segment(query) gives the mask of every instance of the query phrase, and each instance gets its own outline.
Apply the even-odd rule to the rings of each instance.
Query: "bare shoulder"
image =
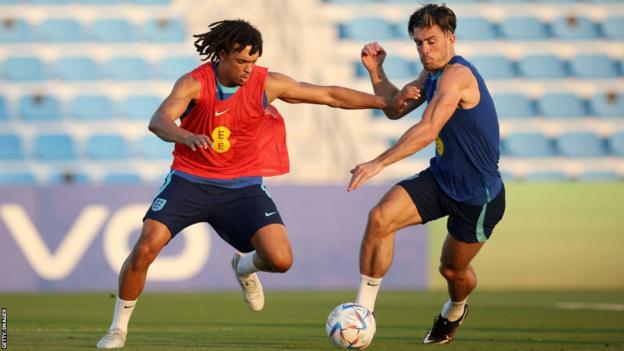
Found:
[[[189,74],[185,74],[178,79],[175,84],[173,90],[173,95],[188,96],[195,98],[199,96],[201,89],[201,85],[200,81],[196,79],[196,78]]]

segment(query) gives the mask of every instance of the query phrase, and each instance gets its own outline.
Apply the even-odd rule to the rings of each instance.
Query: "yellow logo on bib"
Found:
[[[442,141],[439,137],[436,137],[435,141],[436,143],[436,150],[438,155],[442,156],[444,153],[444,145]]]
[[[219,126],[213,130],[211,135],[213,140],[212,149],[218,153],[222,153],[226,152],[230,149],[231,145],[229,140],[228,140],[231,134],[230,130],[224,126]]]

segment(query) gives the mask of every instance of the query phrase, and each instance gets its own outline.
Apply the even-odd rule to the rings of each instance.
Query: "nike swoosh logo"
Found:
[[[276,212],[269,212],[271,213],[265,212],[265,217],[268,217],[272,215],[278,213]]]
[[[125,309],[130,308],[134,307],[134,305],[129,305],[131,306],[124,306],[124,308],[127,308]]]
[[[215,113],[215,117],[218,117],[224,114],[230,110],[231,109],[226,109],[228,110],[220,111],[222,112],[216,111]]]

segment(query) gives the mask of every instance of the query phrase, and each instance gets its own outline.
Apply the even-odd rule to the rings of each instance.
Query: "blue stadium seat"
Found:
[[[548,32],[547,27],[545,24],[535,17],[509,17],[504,19],[499,25],[500,31],[503,36],[504,37],[511,40],[543,40],[548,38]]]
[[[44,65],[38,57],[9,57],[4,61],[3,70],[3,77],[8,80],[15,81],[37,81],[46,79],[46,71]]]
[[[140,157],[153,160],[162,159],[171,159],[173,150],[174,147],[172,143],[164,142],[154,135],[148,135],[141,138],[138,142],[137,148],[139,152]]]
[[[593,97],[590,102],[591,110],[594,115],[601,117],[617,117],[624,118],[624,93],[612,91],[613,92],[606,92],[598,94]]]
[[[132,2],[137,4],[144,5],[166,5],[171,3],[171,0],[132,0]]]
[[[150,95],[136,95],[134,96],[130,96],[125,99],[122,104],[122,115],[127,118],[134,120],[149,120],[152,116],[162,101],[162,99],[156,96]]]
[[[508,79],[516,77],[516,71],[513,62],[509,60],[504,56],[500,55],[484,55],[482,56],[475,56],[469,59],[469,60],[477,69],[484,78],[489,79]]]
[[[143,181],[140,175],[136,173],[132,172],[112,172],[106,174],[103,179],[103,182],[107,184],[137,184]]]
[[[537,55],[531,55],[523,57],[518,63],[518,67],[521,75],[530,79],[561,79],[566,78],[568,74],[565,62],[558,59],[555,55],[547,54],[541,54]]]
[[[612,171],[584,171],[577,176],[577,180],[581,181],[598,182],[608,182],[619,181],[621,178],[616,172]]]
[[[95,80],[100,79],[100,74],[98,65],[91,57],[63,57],[56,62],[56,72],[61,79],[70,81],[77,80]]]
[[[610,152],[615,155],[620,157],[624,157],[624,131],[621,131],[614,134],[610,137],[608,141]]]
[[[67,134],[42,134],[35,137],[34,148],[34,155],[36,159],[46,161],[69,160],[75,160],[76,156],[75,143],[71,136]]]
[[[587,116],[587,108],[586,104],[582,99],[575,95],[570,93],[553,93],[551,94],[546,94],[541,97],[538,102],[538,109],[542,116],[549,118],[575,118]]]
[[[108,120],[114,118],[114,109],[112,103],[108,97],[101,95],[81,95],[74,98],[69,105],[69,115],[74,118],[82,120]]]
[[[536,114],[534,102],[530,100],[527,96],[517,93],[512,93],[508,94],[498,94],[492,95],[497,113],[500,118],[519,118],[532,117]]]
[[[72,2],[74,0],[31,0],[29,1],[35,4],[51,5],[60,4],[68,4]]]
[[[8,186],[17,185],[33,185],[37,183],[35,176],[31,172],[25,171],[14,171],[6,172],[2,171],[0,174],[0,185]]]
[[[16,134],[8,134],[4,133],[0,135],[0,160],[20,160],[24,159],[25,154],[23,149],[22,142],[21,138]]]
[[[567,181],[571,179],[563,173],[559,171],[531,171],[523,177],[523,180],[533,182],[533,181],[538,182],[558,182]]]
[[[125,139],[120,134],[96,134],[89,137],[86,142],[86,157],[92,160],[123,160],[130,157],[130,153]]]
[[[0,121],[7,120],[9,119],[9,115],[8,108],[6,101],[3,96],[0,95]]]
[[[458,20],[457,26],[455,34],[459,40],[491,40],[496,39],[497,35],[496,27],[486,19],[482,17],[468,17]]]
[[[186,36],[185,25],[181,19],[152,19],[142,24],[141,30],[145,38],[146,39],[153,42],[183,42]]]
[[[114,57],[107,63],[107,72],[112,79],[121,80],[145,80],[150,78],[151,74],[150,66],[146,61],[139,57]]]
[[[402,57],[394,56],[387,56],[384,62],[383,66],[384,70],[387,75],[391,80],[408,79],[415,79],[417,74],[412,63],[408,60]],[[362,77],[368,77],[368,71],[363,66],[360,60],[353,63],[356,71],[356,76],[361,78]]]
[[[566,132],[559,136],[557,140],[557,147],[560,154],[569,157],[601,157],[606,156],[607,152],[606,147],[606,142],[594,133],[588,132]]]
[[[81,0],[83,3],[91,5],[103,5],[118,4],[122,2],[122,0]]]
[[[160,76],[167,79],[175,80],[187,73],[193,70],[200,62],[196,57],[190,56],[180,56],[178,57],[167,57],[161,60],[158,64],[158,71]]]
[[[125,19],[117,18],[113,18],[109,19],[101,19],[96,21],[92,24],[90,30],[95,40],[106,42],[128,42],[135,41],[137,38],[133,25]]]
[[[618,78],[619,72],[615,61],[603,54],[582,54],[573,57],[570,63],[572,71],[578,78],[591,79],[596,79],[609,78],[613,79]]]
[[[547,136],[538,132],[517,132],[509,135],[504,138],[502,144],[503,148],[503,152],[507,155],[515,157],[552,157],[555,153],[554,141]]]
[[[602,30],[606,37],[615,40],[624,40],[624,16],[609,16],[606,20],[602,22]]]
[[[369,41],[373,40],[375,41],[390,40],[397,37],[394,25],[388,22],[383,17],[360,17],[349,20],[351,21],[342,24],[339,28],[339,34],[341,39],[355,40],[360,41]]]
[[[0,20],[0,43],[4,43],[11,42],[13,43],[28,42],[33,40],[33,31],[31,27],[25,20],[21,19],[3,18],[5,19]]]
[[[53,96],[34,95],[32,96],[24,96],[19,99],[18,104],[18,116],[25,121],[51,121],[60,120],[62,117],[60,103],[57,98]]]
[[[554,36],[559,39],[566,40],[590,40],[598,37],[598,27],[588,18],[584,16],[569,16],[565,17],[558,17],[551,25],[551,29]]]
[[[41,36],[44,41],[53,42],[76,42],[84,40],[84,30],[79,22],[74,19],[68,18],[64,18],[62,19],[46,19],[40,26],[39,31]]]

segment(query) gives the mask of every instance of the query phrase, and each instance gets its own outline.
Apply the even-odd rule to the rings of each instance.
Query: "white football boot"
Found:
[[[123,331],[119,328],[115,328],[108,331],[106,335],[105,335],[97,342],[96,347],[99,348],[109,349],[114,348],[120,348],[124,347],[127,335],[127,331]]]
[[[231,262],[236,278],[240,285],[242,290],[244,300],[250,310],[257,312],[262,310],[264,306],[264,297],[262,285],[256,273],[248,274],[241,277],[237,272],[237,268],[238,262],[242,254],[237,251],[232,258]]]

